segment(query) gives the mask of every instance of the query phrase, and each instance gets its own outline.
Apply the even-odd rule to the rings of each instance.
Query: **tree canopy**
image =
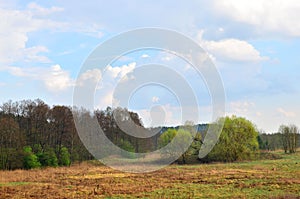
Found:
[[[240,117],[233,116],[231,117],[225,117],[224,126],[219,139],[218,142],[210,153],[207,158],[211,161],[218,161],[231,162],[239,160],[253,159],[259,147],[257,138],[258,136],[258,132],[254,124],[250,121],[244,118]]]

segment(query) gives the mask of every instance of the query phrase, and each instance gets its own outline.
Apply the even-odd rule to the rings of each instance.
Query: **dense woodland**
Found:
[[[137,113],[131,112],[126,109],[118,108],[114,110],[109,107],[105,110],[97,110],[92,113],[83,109],[77,109],[65,106],[55,106],[51,107],[38,98],[37,100],[27,100],[16,102],[9,101],[0,106],[0,169],[7,170],[22,168],[28,169],[41,167],[54,166],[67,166],[75,162],[79,162],[93,159],[93,156],[88,152],[78,136],[73,118],[73,114],[81,115],[79,117],[92,117],[96,118],[106,136],[115,144],[128,151],[138,153],[144,153],[149,151],[153,151],[169,143],[176,134],[180,135],[181,141],[187,138],[192,138],[193,142],[189,149],[178,159],[178,163],[188,163],[191,158],[197,159],[197,155],[200,148],[208,126],[204,124],[200,125],[193,125],[189,124],[185,130],[178,130],[178,127],[171,128],[167,127],[149,129],[153,131],[160,129],[158,133],[154,136],[149,138],[135,138],[123,132],[116,123],[113,111],[117,111],[117,117],[121,117],[121,121],[125,122],[131,119],[135,124],[144,129],[142,122]],[[259,149],[266,150],[272,150],[283,149],[288,153],[294,153],[299,145],[300,138],[298,129],[295,125],[285,126],[281,126],[278,133],[272,134],[259,134],[253,124],[244,118],[239,118],[234,116],[225,118],[224,128],[217,144],[209,155],[201,162],[219,161],[230,162],[238,160],[249,159],[255,158],[255,155]],[[189,132],[196,131],[193,135]]]
[[[10,101],[0,106],[0,169],[31,168],[43,166],[48,166],[69,165],[74,162],[93,159],[92,155],[88,152],[78,136],[73,118],[73,114],[81,115],[79,117],[93,117],[97,119],[107,137],[115,144],[128,151],[140,153],[155,149],[157,146],[157,140],[159,135],[146,139],[139,139],[128,135],[121,130],[116,123],[113,114],[113,110],[109,107],[105,110],[97,110],[92,113],[83,109],[78,109],[72,110],[72,107],[62,106],[54,106],[51,108],[41,100],[26,100],[18,102],[14,102]],[[136,124],[142,127],[142,124],[138,114],[126,110],[118,108],[118,117],[125,117],[121,120],[125,121],[129,115],[131,119]]]

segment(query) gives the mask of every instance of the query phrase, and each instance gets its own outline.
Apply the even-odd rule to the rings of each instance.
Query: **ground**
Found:
[[[67,167],[38,169],[32,170],[0,171],[0,198],[95,198],[300,198],[300,153],[289,155],[285,155],[281,152],[276,152],[282,159],[252,161],[226,164],[222,163],[189,165],[172,165],[155,172],[143,174],[133,174],[120,172],[92,162],[87,162]]]

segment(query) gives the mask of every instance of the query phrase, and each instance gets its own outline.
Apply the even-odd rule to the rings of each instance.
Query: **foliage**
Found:
[[[60,151],[60,165],[65,166],[69,166],[71,164],[70,155],[68,149],[66,147],[62,147]]]
[[[109,107],[105,110],[96,110],[94,113],[84,109],[71,108],[66,106],[56,106],[50,107],[40,99],[35,100],[26,100],[15,102],[9,101],[0,105],[0,169],[14,169],[23,168],[23,161],[24,157],[23,150],[24,145],[32,147],[32,153],[36,155],[42,166],[68,165],[72,162],[90,160],[94,158],[82,143],[82,138],[86,140],[94,139],[87,134],[87,138],[83,137],[80,138],[77,132],[74,121],[74,116],[83,121],[94,119],[98,120],[101,127],[108,138],[117,145],[122,145],[130,151],[138,153],[155,150],[157,145],[157,139],[158,135],[144,139],[136,138],[127,134],[121,129],[116,124],[115,118],[113,114],[115,110]],[[117,112],[118,119],[126,124],[132,121],[138,127],[146,132],[137,113],[126,110],[128,109],[117,108]],[[90,126],[86,126],[88,131]],[[122,139],[124,143],[119,143]]]
[[[23,150],[24,150],[24,168],[27,169],[37,168],[41,167],[41,163],[39,161],[37,156],[32,152],[32,148],[29,146],[25,146]]]
[[[53,148],[48,147],[42,152],[38,153],[38,157],[40,162],[41,162],[42,166],[50,166],[57,167],[58,165],[58,161],[57,157]]]
[[[179,157],[177,162],[182,163],[188,163],[192,158],[197,159],[199,150],[208,125],[195,125],[191,122],[187,122],[184,126],[155,128],[148,129],[144,128],[141,120],[138,114],[130,111],[125,108],[114,108],[109,107],[105,110],[96,110],[93,112],[83,109],[73,108],[65,106],[49,106],[41,100],[25,100],[17,102],[9,101],[0,105],[0,169],[6,170],[22,168],[32,168],[42,166],[47,166],[70,165],[70,162],[90,160],[94,158],[83,144],[81,140],[91,140],[95,139],[88,134],[80,138],[75,128],[74,117],[81,121],[94,119],[98,121],[107,138],[116,145],[131,153],[122,153],[121,155],[131,158],[135,158],[132,152],[139,153],[143,153],[156,150],[165,146],[171,142],[174,144],[164,151],[164,155]],[[284,147],[287,153],[294,153],[296,148],[300,146],[298,130],[296,126],[291,125],[286,128],[280,128],[280,133],[276,133],[271,135],[263,134],[258,136],[254,126],[251,122],[243,118],[234,117],[230,118],[226,117],[224,129],[220,137],[219,143],[206,158],[207,161],[233,161],[253,158],[259,142],[259,148],[263,150],[276,150]],[[126,133],[126,130],[120,127],[118,122],[122,123],[123,127],[129,126],[131,129],[144,135],[151,131],[160,132],[148,138],[137,138]],[[87,125],[84,130],[89,131],[91,126]],[[32,148],[31,152],[26,147]],[[27,152],[23,150],[25,145]],[[113,154],[110,150],[108,154]]]
[[[216,161],[231,162],[239,160],[244,160],[253,159],[258,149],[258,143],[257,139],[258,133],[254,125],[248,120],[244,118],[238,117],[232,116],[234,117],[226,117],[224,121],[224,126],[219,139],[218,142],[210,153],[207,157],[209,161]]]
[[[177,132],[177,130],[175,129],[167,129],[167,131],[166,131],[160,136],[158,141],[160,149],[161,148],[165,146],[170,143],[172,139],[176,136]]]
[[[122,151],[121,154],[123,157],[130,158],[135,158],[134,151],[135,153],[135,149],[134,147],[129,141],[121,139],[120,144],[120,148],[121,148],[126,151]]]
[[[195,134],[194,129],[190,126],[186,126],[177,130],[175,129],[169,129],[162,134],[159,139],[159,146],[161,147],[165,147],[169,143],[168,147],[162,149],[162,155],[166,157],[166,158],[175,157],[179,157],[177,161],[177,162],[185,164],[190,156],[197,154],[200,148],[201,144],[199,141],[201,138],[201,134]]]

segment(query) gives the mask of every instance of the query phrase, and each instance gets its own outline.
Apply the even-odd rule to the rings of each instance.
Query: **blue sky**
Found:
[[[52,105],[57,104],[72,105],[72,97],[74,85],[82,64],[91,52],[102,42],[122,32],[137,28],[150,27],[166,28],[177,31],[191,38],[207,51],[218,69],[222,78],[226,95],[226,114],[246,117],[255,123],[259,129],[269,133],[277,131],[279,125],[293,123],[300,126],[300,92],[298,80],[300,79],[300,24],[298,20],[300,16],[300,2],[295,0],[279,1],[255,0],[251,1],[241,0],[183,1],[165,1],[157,3],[150,1],[98,1],[90,0],[77,2],[52,0],[53,1],[0,0],[0,104],[9,100],[18,100],[39,98]],[[202,119],[198,122],[205,122],[210,121],[211,112],[210,97],[202,81],[193,70],[186,70],[186,63],[168,53],[151,50],[146,50],[139,52],[134,52],[113,63],[107,68],[106,73],[94,71],[90,76],[101,79],[103,89],[96,92],[95,97],[95,106],[101,108],[111,104],[114,86],[127,73],[134,70],[141,65],[154,62],[172,66],[182,74],[197,92]],[[127,107],[140,113],[146,125],[150,125],[151,108],[160,105],[166,117],[166,124],[180,124],[180,114],[179,105],[175,95],[166,90],[154,86],[136,92]]]

